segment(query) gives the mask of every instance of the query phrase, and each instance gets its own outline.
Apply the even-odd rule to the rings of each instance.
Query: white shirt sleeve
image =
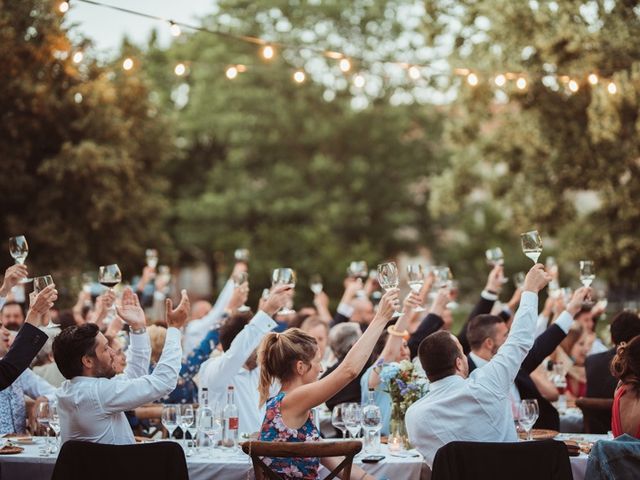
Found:
[[[134,379],[121,376],[103,380],[97,384],[97,400],[104,411],[108,413],[115,413],[133,409],[145,404],[156,400],[170,393],[176,386],[181,365],[181,358],[182,354],[180,341],[182,336],[177,328],[169,327],[167,331],[163,352],[152,374],[145,375]]]
[[[137,378],[148,374],[151,355],[151,350],[149,334],[147,332],[140,334],[130,334],[129,339],[130,343],[126,353],[127,364],[124,371],[124,375],[129,378]]]
[[[201,385],[208,387],[210,394],[224,392],[251,354],[259,345],[266,333],[276,327],[277,323],[264,312],[259,311],[235,338],[227,351],[220,356],[206,361],[202,365],[199,372]]]
[[[34,373],[31,369],[27,368],[21,375],[21,380],[24,393],[33,399],[42,396],[46,397],[50,402],[55,400],[55,388],[41,377]]]
[[[573,316],[569,312],[565,310],[559,316],[554,323],[563,330],[566,335],[574,321]]]
[[[534,342],[534,333],[536,324],[538,300],[537,294],[526,290],[522,295],[520,305],[516,313],[508,338],[488,364],[478,369],[474,376],[476,385],[482,388],[484,392],[500,399],[508,396],[510,387],[514,380],[523,361]]]
[[[353,315],[354,311],[354,308],[350,305],[346,303],[342,302],[338,305],[336,312],[345,317],[349,318]]]

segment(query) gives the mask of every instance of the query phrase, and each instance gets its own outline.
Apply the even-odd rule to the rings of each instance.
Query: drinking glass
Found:
[[[518,422],[521,428],[526,432],[528,441],[532,440],[531,430],[538,418],[539,414],[538,404],[536,399],[523,399],[519,405],[518,416]]]
[[[46,276],[41,276],[33,278],[34,286],[34,293],[37,294],[42,290],[48,286],[54,283],[51,275],[44,275]],[[53,328],[58,326],[57,324],[53,323],[51,319],[51,315],[49,313],[49,322],[46,328]]]
[[[367,280],[369,273],[367,263],[364,261],[352,261],[349,266],[347,270],[347,274],[351,277],[359,279],[362,283],[363,287]],[[357,291],[356,295],[360,297],[366,297],[366,293],[363,288]]]
[[[197,420],[198,416],[198,410],[194,405],[193,410],[193,416],[194,420],[191,425],[187,426],[187,431],[190,433],[191,447],[186,454],[189,456],[193,454],[194,446],[197,450],[197,441],[196,437],[198,432],[198,424]]]
[[[183,433],[183,448],[189,452],[192,449],[187,449],[188,442],[186,438],[186,434],[195,422],[195,417],[193,407],[192,405],[184,405],[180,413],[179,420],[179,425]]]
[[[420,293],[424,285],[424,271],[422,265],[418,264],[408,264],[407,267],[408,284],[413,292]],[[420,305],[414,309],[414,312],[423,312],[427,310]]]
[[[554,384],[558,391],[558,395],[557,408],[560,414],[566,412],[566,386],[567,388],[566,372],[565,368],[563,364],[558,362],[553,364],[553,375],[552,380]]]
[[[524,284],[525,278],[526,276],[524,272],[519,272],[514,275],[513,279],[514,283],[517,288],[522,288]]]
[[[248,263],[250,258],[250,250],[245,248],[239,248],[234,251],[234,257],[237,263],[238,262]]]
[[[342,437],[346,439],[346,428],[344,422],[343,415],[343,411],[345,404],[339,404],[333,407],[331,421],[332,425],[342,433]]]
[[[593,261],[586,260],[582,260],[579,262],[580,274],[580,281],[584,287],[590,287],[595,278],[595,270]]]
[[[50,444],[49,437],[51,414],[48,402],[40,402],[36,410],[36,419],[38,423],[44,428],[45,434],[45,443],[44,454],[48,454],[53,453],[52,448]]]
[[[362,426],[364,430],[364,447],[367,452],[374,453],[380,449],[377,441],[378,437],[377,433],[381,430],[382,424],[381,410],[380,407],[374,404],[369,404],[362,408]]]
[[[54,446],[53,450],[54,452],[58,450],[59,438],[59,434],[61,429],[59,415],[58,411],[57,404],[54,400],[53,402],[49,403],[49,410],[50,414],[49,421],[49,425],[54,433]]]
[[[399,284],[399,275],[398,268],[395,262],[387,262],[377,266],[378,277],[378,282],[383,289],[387,291],[393,288],[397,288]],[[397,309],[393,316],[398,318],[401,314],[400,313],[401,306],[397,304],[393,306]]]
[[[273,271],[272,276],[272,286],[280,285],[284,285],[291,284],[295,288],[296,280],[296,275],[294,270],[290,268],[278,268]],[[293,310],[287,306],[285,306],[278,312],[283,315],[288,315],[295,314],[295,310]]]
[[[146,249],[145,256],[146,254],[146,263],[148,267],[155,269],[157,266],[159,257],[158,256],[158,251],[155,249]]]
[[[500,247],[495,247],[485,251],[487,261],[489,265],[493,267],[500,266],[504,264],[504,256],[503,252]]]
[[[20,236],[10,237],[9,240],[9,248],[11,256],[14,258],[16,264],[24,264],[28,255],[29,249],[27,241],[25,235],[18,235]],[[20,283],[27,283],[32,280],[28,278],[24,278],[26,279],[22,279]]]
[[[248,282],[249,276],[247,272],[241,272],[233,276],[234,287],[238,288]],[[237,312],[248,312],[250,309],[250,307],[244,304],[242,306],[238,307]]]
[[[108,265],[99,267],[99,274],[98,279],[99,283],[108,288],[112,290],[121,281],[122,277],[121,272],[117,264],[112,264]],[[111,321],[111,319],[115,318],[116,313],[115,304],[113,304],[109,309],[107,323]]]
[[[361,430],[362,426],[362,411],[360,405],[357,403],[347,403],[343,410],[343,418],[344,424],[350,434],[352,438],[357,438]]]
[[[165,404],[162,408],[161,421],[163,426],[167,429],[168,433],[168,437],[170,440],[174,432],[178,426],[179,406],[171,404]]]
[[[321,276],[317,274],[310,276],[310,280],[309,283],[311,291],[316,295],[320,294],[323,290],[323,284]]]
[[[537,230],[534,230],[521,234],[521,241],[523,253],[535,263],[537,263],[542,251],[542,240]]]
[[[445,266],[437,266],[433,268],[435,279],[434,284],[434,288],[438,289],[449,286],[451,281],[453,280],[453,276],[451,271],[449,267]]]
[[[217,404],[212,407],[207,409],[201,409],[199,427],[204,435],[207,437],[212,448],[211,451],[211,455],[215,458],[216,450],[216,446],[219,439],[221,439],[223,430],[222,410]]]

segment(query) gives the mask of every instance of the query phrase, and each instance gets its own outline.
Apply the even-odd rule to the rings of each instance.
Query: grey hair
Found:
[[[330,330],[329,335],[328,342],[331,349],[338,360],[343,360],[346,355],[362,334],[360,326],[354,322],[344,322],[336,325]]]

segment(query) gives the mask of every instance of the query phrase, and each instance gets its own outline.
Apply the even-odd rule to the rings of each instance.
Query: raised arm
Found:
[[[411,358],[413,358],[417,355],[419,345],[426,337],[440,329],[444,324],[442,316],[449,298],[449,293],[448,289],[443,287],[439,289],[430,309],[429,313],[423,320],[419,326],[409,339],[408,344],[410,351]]]
[[[146,319],[138,297],[130,288],[126,288],[123,293],[122,302],[122,306],[116,307],[118,315],[130,326],[130,345],[127,351],[127,364],[123,374],[130,378],[136,378],[148,374],[151,356],[151,348],[149,336],[146,332]]]

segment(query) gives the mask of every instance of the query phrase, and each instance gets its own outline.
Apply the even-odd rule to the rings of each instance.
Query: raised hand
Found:
[[[571,299],[567,305],[566,309],[571,315],[575,316],[581,309],[583,304],[587,298],[591,295],[592,289],[589,287],[581,287],[576,290],[573,294]]]
[[[399,288],[392,288],[387,290],[382,297],[378,306],[378,309],[372,323],[381,322],[385,324],[391,319],[395,311],[395,306],[399,301]]]
[[[491,271],[488,276],[486,285],[485,289],[491,292],[499,293],[502,288],[504,275],[503,271],[503,267],[500,265],[495,265]]]
[[[422,298],[420,294],[412,291],[407,296],[403,302],[403,308],[402,310],[403,314],[412,313],[414,309],[421,305],[422,301]]]
[[[247,281],[241,285],[234,288],[233,292],[228,304],[228,309],[234,312],[247,301],[249,292],[249,286]]]
[[[526,275],[525,280],[523,287],[523,291],[529,291],[537,293],[545,287],[552,279],[552,275],[545,271],[544,265],[538,263],[533,266]]]
[[[447,305],[450,302],[449,289],[445,287],[441,287],[437,292],[430,309],[430,313],[437,315],[442,317]]]
[[[11,266],[6,270],[2,286],[0,288],[0,297],[6,297],[14,286],[18,284],[22,280],[28,277],[28,271],[26,266],[22,264],[16,264]]]
[[[146,326],[146,321],[145,316],[137,295],[133,292],[131,288],[127,287],[123,293],[121,306],[116,306],[116,310],[118,314],[122,319],[125,322],[134,330],[140,330]]]
[[[41,321],[53,306],[58,297],[58,293],[54,284],[48,286],[35,295],[34,299],[27,314],[26,321],[27,322],[35,326],[40,325]]]
[[[186,290],[181,290],[181,300],[177,307],[173,310],[173,301],[168,297],[165,302],[165,314],[167,323],[169,327],[181,328],[186,322],[189,316],[191,305]]]
[[[285,307],[292,296],[294,291],[293,285],[288,284],[286,285],[277,285],[272,288],[269,295],[263,304],[262,309],[267,314],[272,317],[282,308]]]

